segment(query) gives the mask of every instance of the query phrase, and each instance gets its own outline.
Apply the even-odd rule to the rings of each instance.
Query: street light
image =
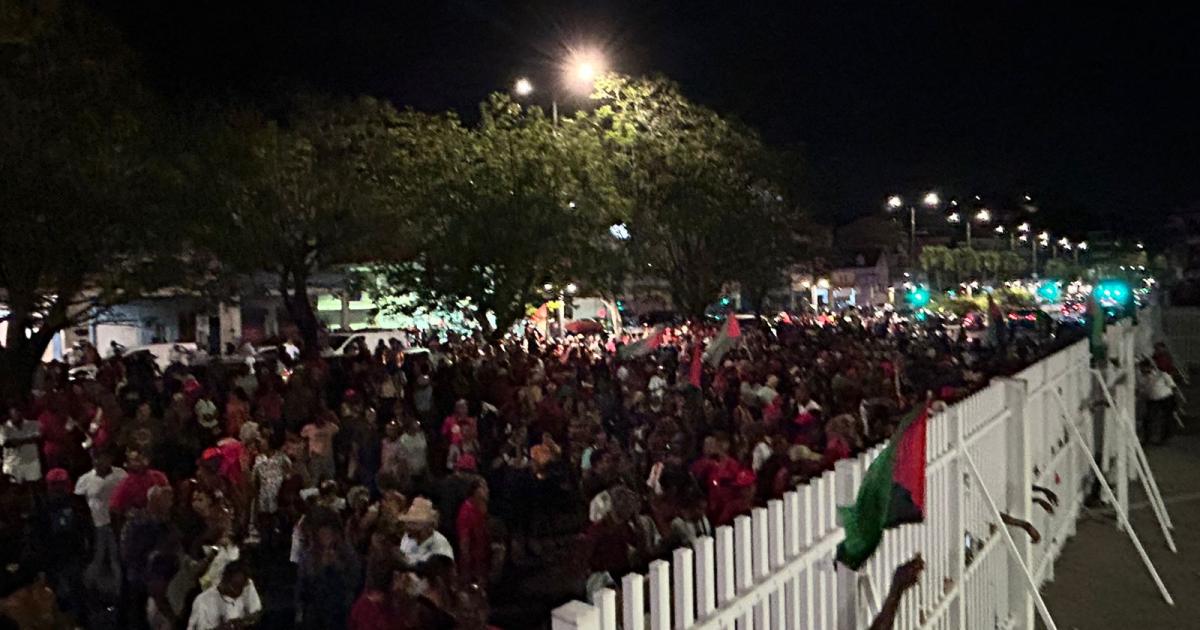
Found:
[[[567,294],[574,295],[578,290],[578,286],[573,282],[567,284],[565,288]]]
[[[958,212],[951,212],[947,217],[947,221],[951,223],[958,223],[961,221],[961,217]]]
[[[603,55],[598,49],[589,47],[570,50],[562,68],[565,86],[575,92],[586,94],[591,92],[595,79],[606,70],[607,65]]]
[[[989,210],[985,209],[981,209],[976,213],[975,218],[976,220],[982,223],[988,223],[991,219],[991,214]]]
[[[931,207],[937,207],[940,203],[940,199],[939,195],[935,192],[929,192],[924,195],[923,200],[924,205]]]
[[[915,258],[915,253],[916,211],[915,206],[909,206],[910,230],[909,249],[910,265]],[[886,201],[886,206],[889,211],[896,211],[903,207],[904,203],[903,199],[898,195],[890,195]]]
[[[1023,233],[1029,232],[1031,228],[1029,222],[1023,222],[1017,226],[1017,230]]]
[[[527,96],[533,92],[533,85],[529,79],[524,77],[517,79],[514,85],[514,92],[519,96]]]
[[[1080,241],[1076,246],[1078,250],[1082,251],[1086,251],[1088,248],[1088,243],[1085,241]]]

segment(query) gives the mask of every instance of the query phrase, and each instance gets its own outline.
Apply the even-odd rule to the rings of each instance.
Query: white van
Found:
[[[364,345],[368,352],[373,352],[380,341],[387,345],[394,339],[400,342],[402,346],[407,347],[409,343],[408,335],[405,331],[397,329],[367,329],[358,331],[342,332],[329,334],[322,352],[322,357],[336,357],[343,356],[360,344]]]

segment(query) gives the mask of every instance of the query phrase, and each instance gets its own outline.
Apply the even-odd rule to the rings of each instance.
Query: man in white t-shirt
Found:
[[[112,494],[127,474],[122,468],[113,466],[113,456],[109,451],[101,450],[94,456],[94,468],[81,476],[76,483],[75,494],[84,497],[91,513],[95,527],[95,544],[93,557],[88,569],[89,575],[97,575],[101,568],[109,567],[118,583],[120,579],[119,572],[119,553],[116,537],[112,529],[110,506]]]
[[[40,439],[40,426],[37,421],[27,419],[17,407],[10,407],[6,420],[0,427],[0,444],[3,448],[3,458],[2,467],[3,473],[12,477],[19,483],[32,483],[42,481],[42,471],[38,451],[38,443]]]
[[[245,565],[236,559],[225,566],[220,582],[202,592],[194,601],[191,615],[186,630],[212,630],[232,628],[252,628],[262,616],[263,607],[253,581],[249,579]]]

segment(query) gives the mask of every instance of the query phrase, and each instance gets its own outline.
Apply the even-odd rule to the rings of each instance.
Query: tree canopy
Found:
[[[181,281],[178,263],[188,258],[189,248],[180,227],[194,216],[185,191],[188,178],[184,152],[174,143],[176,122],[140,83],[135,60],[111,25],[72,3],[27,22],[29,28],[0,42],[0,125],[5,131],[0,147],[0,225],[0,287],[6,307],[7,337],[0,353],[0,379],[10,386],[8,395],[19,395],[55,333],[93,317],[99,310]]]
[[[408,113],[411,125],[397,147],[404,176],[403,195],[414,219],[414,257],[410,260],[377,268],[381,281],[373,284],[392,308],[406,309],[405,295],[414,292],[422,304],[450,310],[464,309],[488,333],[502,333],[526,312],[527,307],[546,299],[545,284],[560,287],[572,282],[585,284],[596,277],[599,259],[610,255],[608,227],[626,217],[622,201],[616,194],[613,171],[608,167],[599,139],[581,120],[566,118],[556,126],[539,108],[523,106],[498,93],[481,105],[480,123],[468,128],[452,115],[432,116]]]

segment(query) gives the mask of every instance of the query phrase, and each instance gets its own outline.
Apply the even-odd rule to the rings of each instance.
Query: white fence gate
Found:
[[[1053,577],[1054,563],[1067,539],[1072,536],[1090,476],[1089,464],[1065,423],[1074,423],[1091,450],[1101,441],[1105,468],[1113,463],[1119,500],[1127,504],[1127,451],[1109,413],[1104,427],[1093,427],[1093,391],[1088,344],[1082,340],[1010,377],[994,379],[988,386],[930,419],[927,432],[926,519],[888,531],[875,554],[858,574],[834,563],[834,553],[845,533],[836,522],[836,506],[850,504],[869,465],[883,447],[838,464],[835,470],[736,520],[734,524],[675,551],[671,560],[651,563],[648,575],[624,575],[619,594],[610,588],[599,592],[594,605],[576,601],[553,610],[553,630],[782,629],[857,629],[869,626],[890,586],[894,569],[919,552],[927,565],[917,586],[904,596],[894,627],[951,629],[1034,628],[1034,606],[1022,570],[1007,549],[987,496],[1005,513],[1034,523],[1043,539],[1035,546],[1022,531],[1014,535],[1018,552],[1039,586]],[[1117,402],[1132,418],[1134,326],[1122,325],[1109,327],[1110,356],[1121,362],[1109,375]],[[1061,504],[1052,516],[1032,503],[1034,484],[1056,492]],[[981,474],[983,484],[971,473],[967,455]],[[1070,417],[1065,417],[1056,393],[1064,400]]]

